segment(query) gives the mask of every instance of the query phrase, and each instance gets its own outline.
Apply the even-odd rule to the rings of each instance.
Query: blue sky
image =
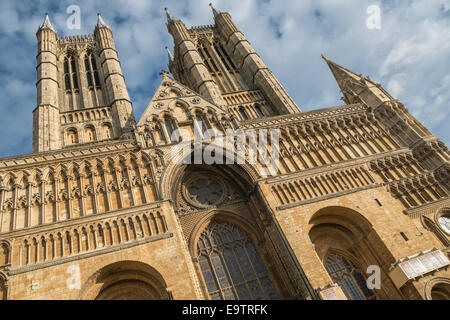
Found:
[[[332,60],[356,72],[366,75],[379,82],[395,97],[402,101],[412,114],[449,146],[450,138],[450,0],[403,0],[377,1],[355,0],[215,0],[214,4],[217,9],[228,12],[266,64],[275,74],[303,111],[318,109],[342,104],[340,91],[320,54],[324,54]],[[0,157],[31,153],[32,111],[36,106],[36,31],[47,11],[58,36],[92,34],[97,18],[97,12],[101,12],[104,19],[113,30],[116,45],[136,117],[140,117],[160,82],[158,73],[167,66],[166,46],[173,47],[173,42],[166,29],[164,7],[168,7],[174,16],[183,20],[187,27],[214,23],[208,0],[168,1],[155,0],[75,1],[23,1],[1,0],[0,7]],[[78,5],[81,10],[81,30],[69,30],[65,22],[70,15],[65,12],[70,5]],[[366,11],[369,5],[378,5],[381,10],[381,29],[368,29],[366,23],[369,15]]]

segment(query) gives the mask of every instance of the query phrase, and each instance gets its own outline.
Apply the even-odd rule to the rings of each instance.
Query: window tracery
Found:
[[[263,262],[253,243],[245,232],[236,226],[227,222],[212,221],[202,233],[198,242],[198,259],[210,298],[214,300],[255,299],[253,300],[266,299],[277,299],[277,294],[267,272]]]
[[[72,90],[77,93],[79,88],[78,83],[78,79],[76,65],[75,58],[71,56],[67,56],[64,60],[64,76],[65,88],[66,92],[72,92]]]
[[[340,286],[346,296],[350,300],[375,300],[376,298],[374,292],[367,287],[366,280],[357,266],[350,260],[338,253],[332,252],[327,255],[325,262],[325,266],[332,280]]]
[[[188,195],[191,201],[195,202],[201,205],[213,205],[218,203],[222,197],[224,191],[222,186],[218,183],[210,179],[204,178],[200,178],[193,181],[188,185],[187,190]]]
[[[438,218],[438,222],[441,229],[448,235],[450,235],[450,215],[448,214],[443,214]]]

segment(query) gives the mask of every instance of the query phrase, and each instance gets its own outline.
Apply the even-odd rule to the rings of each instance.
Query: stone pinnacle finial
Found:
[[[321,54],[321,57],[326,61],[328,61],[327,57],[325,55]]]
[[[218,15],[218,14],[221,12],[217,10],[213,7],[212,3],[209,3],[209,5],[212,9],[214,17]]]
[[[166,46],[165,48],[168,54],[169,62],[170,63],[172,63],[174,60],[174,58],[168,47]]]
[[[110,29],[108,25],[105,23],[100,14],[101,13],[96,14],[98,15],[97,27],[99,28],[104,27],[108,28]]]
[[[165,10],[168,22],[175,20],[171,13],[169,11],[167,7],[163,9]]]
[[[45,19],[43,23],[40,27],[39,30],[44,29],[49,29],[56,33],[56,32],[51,23],[47,12],[45,15]]]

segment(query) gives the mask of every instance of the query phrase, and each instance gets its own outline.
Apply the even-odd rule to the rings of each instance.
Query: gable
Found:
[[[158,117],[163,114],[170,114],[180,122],[187,121],[189,120],[189,115],[192,114],[194,109],[201,109],[205,111],[210,110],[217,114],[226,114],[227,112],[222,108],[217,106],[204,98],[197,93],[172,78],[166,73],[162,73],[163,78],[153,97],[138,122],[137,126],[144,125],[146,121],[151,121],[154,116]]]

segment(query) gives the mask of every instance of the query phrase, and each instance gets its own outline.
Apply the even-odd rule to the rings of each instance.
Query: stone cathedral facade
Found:
[[[323,57],[342,92],[344,105],[302,112],[234,23],[229,14],[213,8],[214,25],[189,28],[167,11],[167,27],[174,40],[173,54],[168,50],[170,72],[161,72],[161,83],[141,118],[136,122],[110,27],[99,16],[93,35],[59,38],[47,17],[37,32],[37,105],[33,112],[33,153],[0,159],[0,298],[12,299],[450,299],[449,247],[450,243],[450,154],[448,148],[380,85]],[[181,143],[192,140],[197,126],[222,133],[228,129],[243,130],[276,129],[279,133],[279,146],[268,151],[280,153],[277,172],[261,173],[260,164],[239,163],[187,164],[175,160],[173,150]],[[206,133],[199,144],[202,149],[213,141]],[[182,129],[188,134],[175,136],[176,129]]]

